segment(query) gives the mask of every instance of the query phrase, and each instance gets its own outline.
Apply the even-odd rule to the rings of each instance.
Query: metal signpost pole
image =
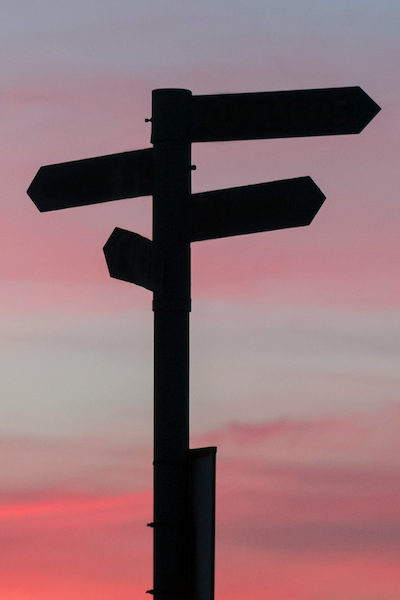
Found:
[[[189,597],[190,575],[190,482],[189,459],[189,323],[190,301],[190,244],[188,238],[188,214],[191,189],[191,145],[189,137],[189,118],[191,91],[172,89],[153,90],[152,131],[152,140],[154,148],[155,170],[153,201],[153,242],[155,251],[162,255],[163,271],[161,284],[153,295],[154,325],[154,583],[153,595],[159,599],[181,600]]]

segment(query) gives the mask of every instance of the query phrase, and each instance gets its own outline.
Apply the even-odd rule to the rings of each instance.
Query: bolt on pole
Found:
[[[190,471],[189,458],[189,327],[190,297],[190,246],[187,233],[190,195],[191,191],[191,142],[189,135],[191,91],[178,89],[153,90],[152,105],[152,141],[154,149],[155,171],[153,201],[153,242],[155,251],[163,255],[163,276],[161,288],[153,294],[154,326],[154,578],[153,593],[156,600],[189,598],[191,583]]]

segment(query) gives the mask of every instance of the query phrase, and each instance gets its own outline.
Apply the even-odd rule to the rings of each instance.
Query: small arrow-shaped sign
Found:
[[[272,92],[193,96],[193,129],[191,137],[192,142],[202,142],[316,136],[360,133],[381,109],[359,86],[349,87]]]
[[[189,241],[196,241],[271,230],[309,225],[324,202],[325,196],[310,177],[302,177],[292,179],[213,191],[191,195],[190,224]]]
[[[41,212],[93,204],[133,197],[152,195],[153,191],[153,148],[128,152],[44,166],[40,168],[28,189],[27,193]]]
[[[138,234],[116,227],[103,248],[109,272],[111,277],[139,285],[153,291],[161,289],[162,281],[162,257],[156,252],[152,241]]]

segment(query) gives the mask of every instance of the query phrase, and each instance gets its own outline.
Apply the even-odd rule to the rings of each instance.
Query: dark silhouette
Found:
[[[134,233],[116,228],[103,249],[111,276],[141,285],[153,291],[154,329],[154,520],[150,524],[154,533],[154,587],[147,593],[172,600],[214,600],[215,448],[189,450],[189,315],[191,308],[190,285],[190,243],[194,241],[310,224],[326,198],[311,179],[306,177],[191,195],[191,143],[196,142],[359,133],[380,110],[377,104],[358,87],[251,94],[193,96],[188,89],[162,89],[153,91],[152,138],[154,148],[42,167],[27,192],[39,209],[45,211],[144,195],[153,195],[153,242]]]

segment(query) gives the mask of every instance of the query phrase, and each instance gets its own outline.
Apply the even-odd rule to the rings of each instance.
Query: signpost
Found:
[[[306,225],[314,218],[325,198],[311,178],[306,177],[197,194],[191,194],[191,143],[202,142],[359,133],[380,110],[377,104],[358,87],[277,92],[194,96],[188,89],[162,89],[153,91],[152,137],[154,148],[42,167],[27,192],[41,212],[144,195],[153,195],[153,241],[117,227],[103,249],[111,276],[143,286],[153,291],[154,329],[154,523],[154,587],[147,591],[159,600],[214,600],[215,448],[189,450],[189,313],[191,309],[190,286],[190,243],[194,241]]]

